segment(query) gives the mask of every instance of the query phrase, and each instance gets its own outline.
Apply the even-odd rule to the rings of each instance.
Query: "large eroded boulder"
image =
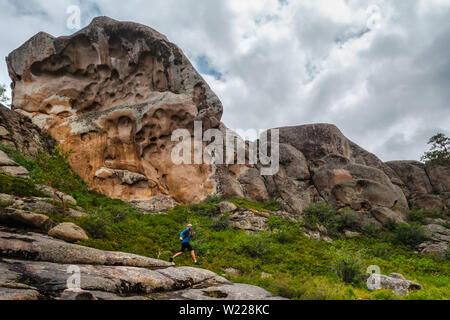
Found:
[[[41,31],[7,57],[8,70],[13,83],[13,106],[15,110],[30,117],[35,124],[51,135],[64,150],[74,150],[70,162],[73,169],[93,188],[111,197],[126,200],[147,200],[156,195],[169,195],[179,202],[193,202],[201,200],[214,191],[213,168],[207,165],[175,165],[171,160],[171,151],[178,142],[171,142],[172,132],[177,129],[189,129],[193,134],[194,120],[202,121],[204,129],[219,127],[223,109],[220,101],[177,46],[167,40],[165,36],[148,27],[133,22],[121,22],[105,17],[97,17],[89,26],[70,36],[56,38]]]

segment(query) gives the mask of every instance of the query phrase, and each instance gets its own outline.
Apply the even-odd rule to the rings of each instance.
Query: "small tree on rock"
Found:
[[[431,137],[428,143],[431,147],[430,151],[424,154],[421,159],[423,161],[428,165],[437,165],[450,166],[450,138],[443,133],[439,133],[432,137]]]
[[[54,196],[60,200],[63,208],[63,215],[66,211],[66,202],[64,198],[64,194],[60,191],[66,191],[67,185],[67,177],[73,175],[72,171],[68,162],[68,159],[72,152],[62,152],[58,146],[51,155],[42,150],[39,150],[36,159],[37,165],[33,173],[34,182],[51,187],[53,192]]]
[[[9,103],[9,100],[7,96],[6,95],[6,86],[4,85],[0,85],[0,103],[7,104]]]

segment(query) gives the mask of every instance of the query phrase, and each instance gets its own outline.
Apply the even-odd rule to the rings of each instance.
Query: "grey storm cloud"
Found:
[[[95,16],[106,15],[119,20],[135,21],[151,26],[179,45],[204,76],[224,104],[224,123],[234,129],[265,129],[275,127],[320,122],[334,123],[351,139],[384,160],[417,159],[426,151],[428,138],[439,131],[450,135],[450,0],[413,0],[407,1],[361,0],[245,0],[212,1],[208,0],[130,0],[126,2],[111,0],[34,0],[22,1],[0,0],[1,9],[0,16],[0,53],[4,56],[41,30],[57,36],[75,32],[66,28],[67,8],[71,5],[78,5],[81,10],[83,27]],[[10,83],[4,62],[0,68],[0,83]]]

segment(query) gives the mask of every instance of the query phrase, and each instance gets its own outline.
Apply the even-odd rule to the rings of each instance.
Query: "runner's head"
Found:
[[[193,224],[188,224],[187,228],[188,226],[188,230],[189,228],[191,230],[193,226],[191,225]]]

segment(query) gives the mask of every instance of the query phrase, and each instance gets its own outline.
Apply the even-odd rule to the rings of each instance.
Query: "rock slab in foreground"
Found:
[[[216,297],[230,299],[277,299],[264,289],[248,285],[234,284],[210,271],[198,268],[188,267],[174,267],[172,263],[119,252],[108,252],[67,243],[44,236],[33,234],[18,234],[4,228],[0,233],[0,299],[10,300],[15,299],[23,300],[44,299],[75,300],[138,300],[150,298],[157,299],[208,299]],[[80,269],[81,283],[80,290],[68,290],[67,281],[70,276],[67,269],[75,264]],[[28,279],[26,284],[22,283],[23,279]]]

